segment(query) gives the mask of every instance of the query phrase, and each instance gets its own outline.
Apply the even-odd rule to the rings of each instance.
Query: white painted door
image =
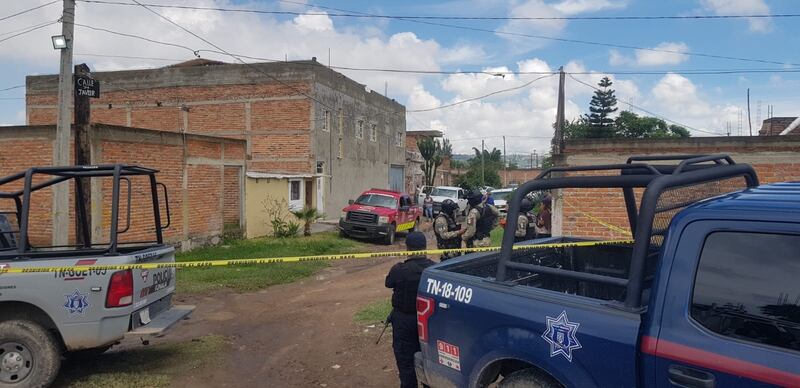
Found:
[[[304,181],[300,179],[290,179],[289,182],[289,207],[291,211],[302,210],[304,207]]]
[[[316,208],[320,214],[321,213],[324,212],[324,177],[316,177]]]

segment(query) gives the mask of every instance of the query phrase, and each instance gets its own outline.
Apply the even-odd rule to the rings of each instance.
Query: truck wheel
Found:
[[[344,238],[348,238],[349,236],[347,234],[344,230],[340,229],[339,232],[339,237]]]
[[[396,226],[395,224],[391,224],[388,230],[387,234],[384,239],[384,244],[387,245],[391,245],[395,243]]]
[[[61,361],[60,356],[60,349],[52,333],[48,331],[38,324],[27,320],[11,320],[0,323],[0,387],[4,388],[31,387],[46,387],[51,385],[58,373]]]
[[[562,385],[552,378],[539,370],[534,368],[529,368],[514,372],[504,377],[502,381],[499,381],[498,388],[562,388]]]

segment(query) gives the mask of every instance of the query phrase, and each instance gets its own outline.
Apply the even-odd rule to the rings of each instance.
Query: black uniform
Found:
[[[414,388],[418,387],[414,364],[414,353],[420,351],[417,329],[416,310],[416,298],[422,271],[435,263],[424,256],[411,256],[405,262],[394,265],[387,276],[385,282],[386,288],[393,288],[392,303],[393,310],[391,321],[393,328],[393,347],[402,388]]]
[[[460,234],[451,233],[461,231],[461,226],[455,221],[451,215],[442,212],[437,217],[435,221],[434,230],[437,242],[437,249],[457,249],[461,248],[462,239]],[[444,261],[451,258],[459,256],[461,254],[455,252],[451,253],[444,253],[441,257],[440,261]],[[442,232],[439,227],[442,219],[446,224],[446,228],[445,233],[453,236],[448,238],[442,235]]]
[[[536,217],[529,212],[526,212],[523,216],[526,218],[527,222],[526,234],[520,237],[515,235],[514,241],[515,243],[525,241],[531,240],[536,238],[536,232],[535,228],[536,222]]]

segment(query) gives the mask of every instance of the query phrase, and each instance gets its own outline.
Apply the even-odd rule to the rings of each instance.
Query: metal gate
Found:
[[[400,165],[391,165],[389,171],[389,186],[391,190],[403,192],[404,190],[405,177],[404,172],[404,166]]]

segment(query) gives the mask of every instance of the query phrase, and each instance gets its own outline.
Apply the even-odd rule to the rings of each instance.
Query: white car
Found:
[[[447,199],[451,199],[457,203],[459,207],[459,213],[465,216],[468,204],[465,191],[461,187],[445,186],[438,186],[431,189],[430,195],[434,202],[434,213],[438,213],[440,211],[442,202]]]
[[[491,191],[492,198],[494,199],[494,205],[500,213],[503,218],[507,215],[508,207],[507,201],[511,198],[506,198],[516,189],[512,188],[505,188],[501,189],[498,189]]]

